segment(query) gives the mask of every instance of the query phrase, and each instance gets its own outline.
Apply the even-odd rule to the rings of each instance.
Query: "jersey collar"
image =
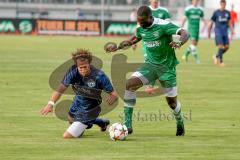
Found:
[[[153,22],[151,26],[147,27],[147,29],[151,28],[156,22],[156,18],[154,16],[153,18]]]
[[[191,7],[196,8],[200,7],[198,6],[200,5],[194,6],[192,3]]]
[[[160,7],[156,8],[152,8],[151,4],[149,7],[151,10],[156,10]]]

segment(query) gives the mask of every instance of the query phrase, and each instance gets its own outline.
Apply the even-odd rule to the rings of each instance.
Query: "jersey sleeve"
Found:
[[[73,83],[74,75],[73,69],[71,68],[70,68],[65,75],[61,83],[65,86],[68,87],[69,85]]]
[[[104,90],[105,92],[110,93],[114,91],[112,90],[114,90],[112,85],[109,79],[105,73],[101,72],[99,75],[98,80],[100,85],[100,89]]]
[[[214,12],[211,18],[212,21],[215,22],[216,22],[217,16],[216,17],[216,12]]]
[[[165,34],[170,35],[177,34],[177,33],[181,28],[178,26],[170,22],[171,23],[169,23],[164,26],[164,30]]]

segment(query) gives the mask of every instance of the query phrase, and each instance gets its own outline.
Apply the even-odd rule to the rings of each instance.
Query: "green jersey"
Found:
[[[167,9],[162,7],[157,7],[159,8],[154,9],[150,6],[149,6],[152,12],[153,17],[163,19],[170,19],[170,15]]]
[[[204,17],[204,13],[202,8],[198,6],[196,7],[192,5],[187,7],[186,7],[185,11],[185,15],[188,21],[188,30],[190,33],[191,35],[191,32],[195,32],[199,33],[200,23],[200,19]]]
[[[153,24],[149,27],[145,29],[141,28],[143,27],[138,26],[136,33],[136,37],[142,40],[143,42],[145,61],[147,63],[162,65],[169,67],[175,67],[178,63],[178,62],[175,55],[175,50],[169,46],[169,44],[172,40],[172,35],[177,33],[180,29],[181,28],[177,26],[168,21],[157,18],[154,18],[154,20]]]

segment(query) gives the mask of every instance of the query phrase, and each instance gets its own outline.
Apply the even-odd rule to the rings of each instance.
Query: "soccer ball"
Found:
[[[119,141],[124,140],[125,140],[128,134],[128,131],[126,126],[120,123],[115,123],[111,125],[109,129],[109,133],[111,140],[116,141],[121,140]]]

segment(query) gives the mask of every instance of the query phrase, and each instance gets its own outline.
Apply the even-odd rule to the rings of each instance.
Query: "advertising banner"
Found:
[[[19,34],[50,35],[64,35],[87,36],[101,36],[101,22],[98,20],[64,20],[42,19],[8,19],[0,18],[0,34]],[[120,21],[104,21],[104,35],[109,36],[129,36],[134,34],[136,30],[136,22]],[[204,26],[201,21],[200,33],[200,37],[206,39],[208,34],[208,26]],[[234,39],[240,39],[240,26],[238,22],[235,27],[235,32]],[[179,26],[181,23],[180,21],[173,21],[171,22]],[[214,37],[214,29],[212,29],[212,37]],[[187,29],[187,25],[185,25],[184,29]]]
[[[135,33],[136,27],[136,22],[124,22],[110,21],[106,21],[105,24],[105,35],[131,35]]]
[[[37,20],[37,28],[38,34],[57,35],[80,35],[99,36],[101,33],[101,29],[100,22],[98,21],[87,21],[83,20],[79,21],[73,20]]]
[[[32,19],[0,19],[0,33],[3,34],[33,34],[36,30],[36,20]]]

